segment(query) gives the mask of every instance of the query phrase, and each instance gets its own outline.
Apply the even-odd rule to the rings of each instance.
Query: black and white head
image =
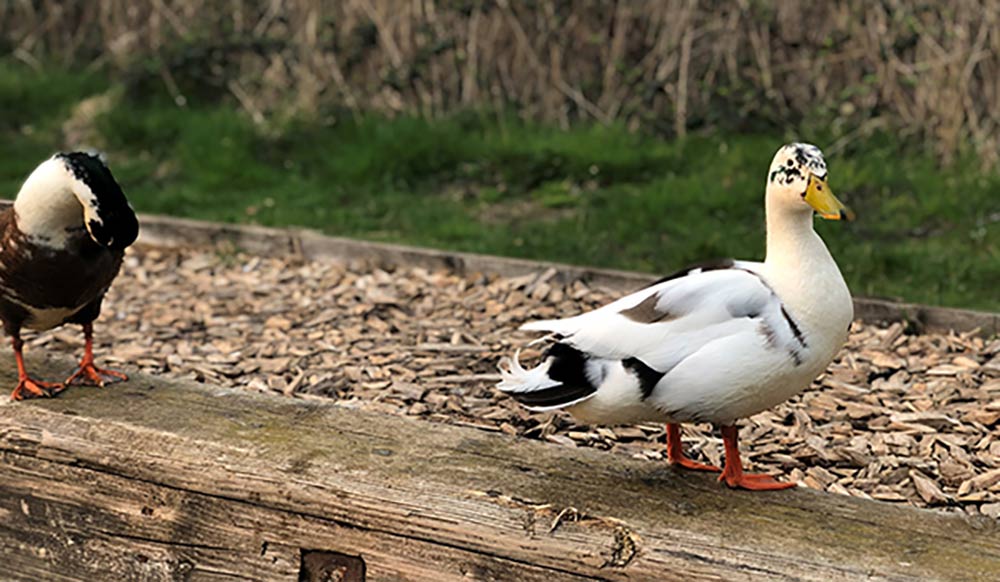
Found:
[[[73,232],[85,228],[93,241],[102,246],[114,249],[124,249],[136,240],[138,233],[138,220],[123,191],[102,159],[96,155],[81,152],[57,153],[41,164],[29,175],[18,194],[14,204],[17,227],[35,244],[61,249]]]
[[[827,166],[821,150],[814,145],[803,143],[791,143],[780,148],[773,158],[768,174],[767,195],[769,199],[787,208],[814,211],[822,217],[831,220],[853,220],[853,213],[835,197],[827,182]]]

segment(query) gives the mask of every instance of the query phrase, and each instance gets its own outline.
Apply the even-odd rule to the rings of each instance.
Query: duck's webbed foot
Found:
[[[721,430],[725,448],[725,465],[722,473],[718,480],[724,482],[730,487],[757,491],[786,489],[797,486],[795,482],[779,482],[770,475],[745,473],[743,471],[738,448],[738,429],[734,426],[723,426]]]
[[[32,379],[27,372],[23,356],[23,341],[20,337],[19,329],[9,330],[12,336],[12,342],[18,373],[18,383],[11,394],[11,399],[16,401],[39,397],[52,397],[65,389],[65,385],[61,383],[46,382]]]
[[[52,397],[66,388],[63,383],[46,382],[32,379],[26,375],[20,377],[17,385],[11,393],[11,399],[16,401],[40,397]]]
[[[85,323],[83,327],[85,338],[85,353],[80,363],[79,369],[64,382],[67,386],[75,383],[91,385],[102,387],[106,384],[121,381],[125,381],[129,378],[126,374],[114,370],[98,368],[94,363],[93,348],[93,332],[92,323]]]
[[[722,471],[722,469],[714,465],[704,464],[690,459],[684,455],[683,451],[679,425],[675,423],[668,423],[666,427],[667,453],[667,457],[671,464],[691,470],[698,470],[716,472]]]
[[[129,377],[125,374],[114,370],[98,368],[94,363],[92,357],[88,360],[86,357],[81,363],[79,369],[70,376],[64,383],[68,386],[74,384],[82,384],[102,387],[106,384],[122,381],[126,381]]]

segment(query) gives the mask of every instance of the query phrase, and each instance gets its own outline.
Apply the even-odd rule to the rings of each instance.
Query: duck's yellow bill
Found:
[[[854,213],[835,197],[825,180],[810,174],[806,192],[804,199],[821,217],[830,220],[853,220],[855,217]]]

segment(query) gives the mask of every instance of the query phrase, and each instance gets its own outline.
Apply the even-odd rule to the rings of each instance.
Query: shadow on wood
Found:
[[[0,405],[0,578],[7,580],[310,580],[427,581],[736,580],[995,580],[1000,568],[1000,526],[986,517],[975,519],[802,490],[759,493],[726,490],[709,475],[676,472],[665,465],[592,450],[562,447],[463,428],[347,409],[336,405],[267,396],[136,375],[129,383],[105,388],[72,388],[58,398]],[[57,378],[69,371],[72,363],[36,360],[32,368]],[[0,374],[0,385],[14,385],[9,365]]]
[[[300,568],[299,582],[365,582],[366,576],[365,564],[362,558],[329,551],[303,550]]]

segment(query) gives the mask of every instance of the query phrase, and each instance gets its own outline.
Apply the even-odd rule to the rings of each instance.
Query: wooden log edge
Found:
[[[141,215],[140,243],[160,247],[179,247],[213,245],[230,245],[235,249],[262,256],[282,256],[297,255],[309,260],[320,259],[367,259],[389,267],[419,266],[431,269],[445,268],[468,274],[478,273],[517,276],[553,270],[555,281],[564,283],[581,280],[590,284],[621,292],[637,289],[656,280],[656,276],[644,273],[584,267],[553,262],[528,260],[471,253],[453,252],[403,245],[372,242],[324,235],[311,230],[292,228],[284,229],[197,221],[152,215]],[[976,331],[988,337],[1000,334],[1000,313],[932,306],[881,299],[855,297],[855,317],[867,323],[905,322],[916,331]]]
[[[462,273],[496,274],[503,276],[518,276],[553,270],[555,281],[562,283],[578,280],[620,292],[635,290],[656,280],[659,276],[646,273],[585,267],[555,262],[529,260],[472,253],[456,252],[404,245],[374,242],[324,235],[314,230],[298,228],[277,228],[193,220],[141,213],[139,243],[151,247],[179,248],[205,246],[225,246],[259,256],[299,256],[305,259],[371,260],[387,267],[420,266],[430,269],[446,268]],[[918,332],[937,331],[975,332],[988,337],[1000,335],[1000,312],[992,312],[942,307],[874,298],[855,297],[855,317],[863,322],[882,324],[902,321]],[[0,208],[12,203],[7,200],[0,200]]]
[[[770,580],[994,581],[1000,569],[1000,525],[993,519],[943,513],[799,489],[761,494],[728,490],[706,474],[675,471],[667,465],[589,449],[559,446],[465,428],[351,409],[334,403],[290,399],[134,374],[130,382],[105,388],[74,387],[56,398],[0,405],[0,578],[7,580],[267,580],[418,581],[485,580],[539,582],[597,580],[713,581]],[[70,371],[72,361],[34,359],[31,366],[55,377]],[[13,370],[0,370],[0,386],[13,383]]]

